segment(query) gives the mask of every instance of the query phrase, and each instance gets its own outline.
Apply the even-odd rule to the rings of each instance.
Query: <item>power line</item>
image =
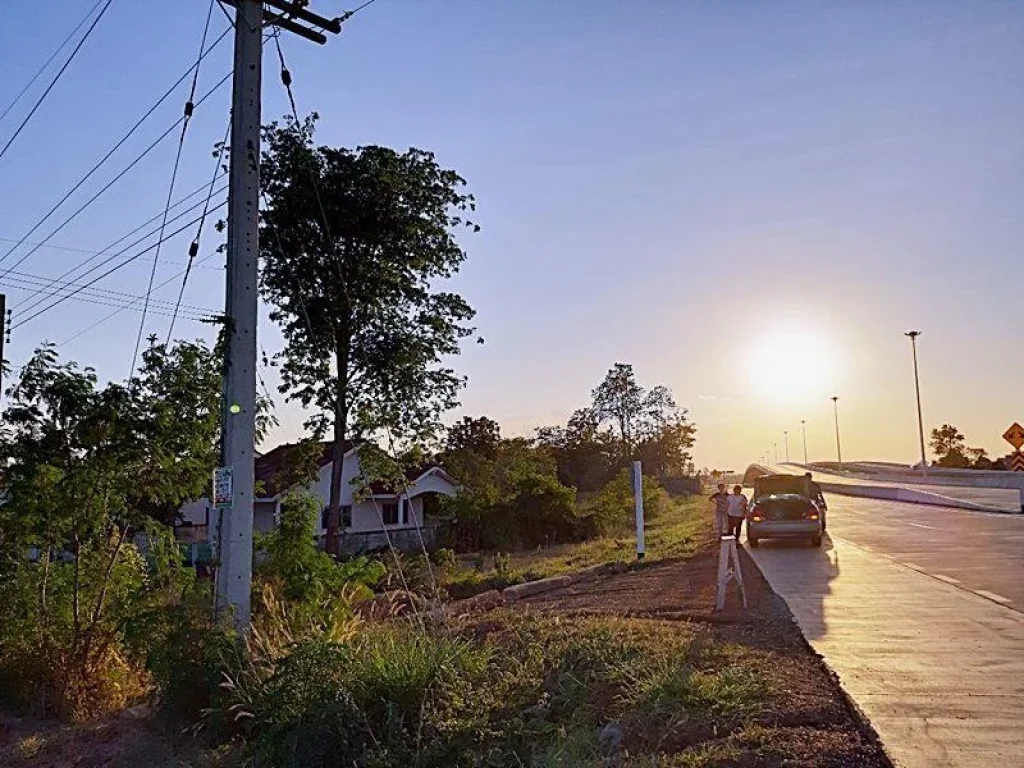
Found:
[[[143,300],[139,296],[136,301],[121,307],[66,339],[57,345],[59,347],[63,346],[98,327],[124,311],[132,309],[137,302]],[[153,288],[155,292],[175,281],[185,273],[183,271],[175,274],[165,280]],[[209,260],[215,255],[216,251],[197,260],[193,266],[193,269],[201,267],[199,266]],[[213,267],[213,269],[217,269],[222,271],[223,268]]]
[[[93,249],[72,246],[49,244],[41,244],[41,247],[49,249],[96,256],[101,255],[107,250],[100,251]],[[170,259],[161,259],[160,264],[176,266],[182,266],[186,263]],[[0,242],[5,242],[9,243],[18,242],[16,238],[0,237]],[[148,224],[160,218],[160,214],[158,214],[145,223]],[[32,245],[39,244],[35,242],[27,241],[27,244]],[[207,188],[205,184],[197,191]],[[132,232],[133,233],[145,225],[142,225]],[[76,265],[77,269],[85,263]],[[181,199],[174,207],[181,204]],[[215,269],[211,267],[205,267],[205,269]],[[194,193],[188,197],[194,196]]]
[[[181,117],[153,142],[138,156],[103,187],[43,239],[44,244],[52,237],[58,233],[122,178],[143,159],[177,127],[182,123],[185,117]],[[210,96],[232,77],[230,72],[200,98],[194,106],[199,106]],[[36,246],[20,258],[10,269],[16,268],[37,251],[42,246]]]
[[[157,233],[160,229],[156,228],[149,231],[137,238],[131,243],[110,256],[99,264],[80,274],[77,279],[88,275],[134,247],[141,244]],[[124,241],[129,236],[123,236],[99,253],[59,275],[55,280],[61,280],[80,269],[108,251],[118,243]],[[168,223],[172,223],[184,217],[204,203],[199,202],[180,212],[170,219]],[[27,301],[48,288],[42,288],[29,296],[23,301]],[[228,186],[224,184],[215,194],[223,192]],[[41,300],[45,301],[55,294],[51,293]],[[138,231],[142,227],[137,227],[130,235]],[[1,281],[7,273],[3,273],[0,277]],[[200,219],[192,219],[196,221]]]
[[[0,258],[0,265],[4,262],[42,226],[97,170],[104,165],[107,161],[187,78],[198,65],[194,63],[164,93],[131,127],[97,163],[77,182],[64,195],[41,219],[37,221],[18,243],[6,251]],[[227,29],[216,39],[203,56],[209,55],[227,35],[231,29]],[[180,119],[159,139],[157,144],[179,124]],[[36,249],[32,249],[28,255],[34,253]],[[147,151],[151,151],[152,145]]]
[[[86,288],[81,284],[69,281],[61,281],[57,287],[58,292],[77,288],[81,288],[85,294],[109,300],[121,298],[136,299],[141,300],[142,296],[126,292],[100,288]],[[13,273],[0,282],[24,289],[27,285],[30,289],[41,283],[51,285],[55,282],[51,279],[36,275],[25,273]],[[210,314],[215,311],[194,305],[182,305],[190,311],[196,311]],[[174,302],[154,300],[154,303],[167,305],[167,309],[173,308]]]
[[[114,0],[106,0],[106,2],[81,39],[72,51],[69,57],[55,75],[49,84],[10,138],[0,151],[0,159],[4,156],[9,148],[20,134],[67,69],[77,54],[91,34]]]
[[[189,254],[177,300],[177,306],[181,306],[182,301],[186,287],[193,265],[194,260],[199,248],[200,240],[209,210],[209,205],[214,193],[214,187],[224,154],[226,150],[229,138],[231,126],[231,119],[229,115],[225,132],[215,164],[203,210],[202,216],[198,225],[195,237],[189,247]],[[166,344],[169,345],[172,337],[177,311],[176,309],[169,325]]]
[[[76,291],[74,296],[68,295],[76,301],[100,306],[115,307],[122,309],[132,309],[134,305],[142,301],[143,296],[134,296],[135,301],[129,301],[127,304],[112,296],[95,295],[80,289]],[[173,306],[168,302],[160,302],[160,305],[150,310],[155,314],[159,314],[170,317]],[[192,319],[198,319],[216,315],[214,311],[205,311],[187,310]],[[17,287],[18,280],[12,281],[9,277],[5,282]]]
[[[98,0],[93,6],[70,32],[8,105],[0,115],[0,123],[5,118],[65,47],[68,43],[78,32],[105,0]]]
[[[43,247],[74,251],[90,254],[90,257],[66,270],[55,279],[60,280],[72,274],[108,252],[120,243],[161,218],[161,211],[98,251],[60,246],[56,246],[42,242],[35,242],[29,244]],[[171,208],[176,208],[207,188],[205,183],[178,200]],[[183,211],[178,216],[188,213],[198,207],[202,203],[196,203]],[[37,291],[25,299],[26,301],[43,291]],[[0,238],[2,240],[9,242],[18,242],[8,238]],[[227,188],[225,184],[218,192],[223,191]],[[155,230],[149,233],[154,234]]]
[[[152,244],[116,265],[88,283],[84,284],[81,288],[87,288],[139,258],[155,248],[157,244]],[[54,308],[76,294],[73,293],[60,298],[48,305],[36,311],[12,327],[13,330],[27,323]],[[164,237],[166,240],[178,235],[200,220],[201,217],[197,217]],[[92,269],[90,273],[110,262],[121,253],[112,256]],[[216,206],[211,210],[216,210],[226,205],[226,201]]]
[[[129,375],[129,381],[134,372],[143,335],[148,310],[168,216],[172,204],[173,196],[186,134],[194,111],[194,99],[202,60],[213,11],[216,0],[210,0],[199,47],[199,51],[188,98],[185,105],[183,120],[171,176],[157,244],[151,269],[131,367]],[[216,177],[211,180],[210,195]],[[204,208],[204,218],[207,213]]]

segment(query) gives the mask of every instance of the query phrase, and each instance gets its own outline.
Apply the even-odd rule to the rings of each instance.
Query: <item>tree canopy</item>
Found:
[[[369,437],[383,432],[413,443],[431,439],[440,428],[440,415],[455,406],[464,379],[444,362],[460,351],[460,341],[471,334],[474,311],[460,295],[438,289],[438,283],[456,273],[467,256],[452,232],[480,228],[465,217],[476,205],[457,172],[440,167],[432,153],[412,148],[402,153],[386,147],[333,148],[314,144],[315,115],[302,124],[270,125],[264,131],[265,151],[260,169],[266,197],[261,226],[262,291],[285,335],[281,391],[313,412],[307,424],[319,438],[332,430],[336,446],[329,505],[327,546],[335,553],[338,541],[342,446],[349,437]]]

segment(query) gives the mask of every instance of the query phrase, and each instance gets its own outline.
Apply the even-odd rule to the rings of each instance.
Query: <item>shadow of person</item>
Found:
[[[825,637],[828,632],[829,599],[832,593],[832,584],[840,575],[839,556],[830,537],[825,533],[820,547],[811,547],[804,541],[776,540],[762,541],[758,549],[749,551],[773,591],[783,599],[809,641]]]

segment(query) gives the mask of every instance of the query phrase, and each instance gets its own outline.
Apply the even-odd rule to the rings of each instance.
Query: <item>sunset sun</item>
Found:
[[[801,329],[772,332],[753,341],[744,364],[755,391],[767,398],[781,402],[796,403],[827,394],[832,383],[834,362],[832,352],[826,341],[820,334]]]

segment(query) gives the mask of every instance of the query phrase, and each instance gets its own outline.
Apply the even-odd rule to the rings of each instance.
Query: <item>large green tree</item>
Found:
[[[401,153],[385,147],[333,148],[313,144],[314,115],[303,124],[271,125],[265,129],[261,176],[267,200],[261,226],[262,289],[286,338],[282,368],[282,392],[314,413],[306,424],[319,437],[332,433],[335,449],[330,490],[327,547],[332,553],[338,549],[343,446],[350,437],[368,437],[383,430],[413,442],[430,440],[440,427],[440,415],[455,406],[464,379],[443,362],[460,351],[460,341],[471,333],[472,308],[459,295],[437,289],[438,282],[456,273],[467,256],[453,234],[456,229],[480,229],[464,216],[476,207],[458,173],[441,167],[430,152],[413,149]]]

